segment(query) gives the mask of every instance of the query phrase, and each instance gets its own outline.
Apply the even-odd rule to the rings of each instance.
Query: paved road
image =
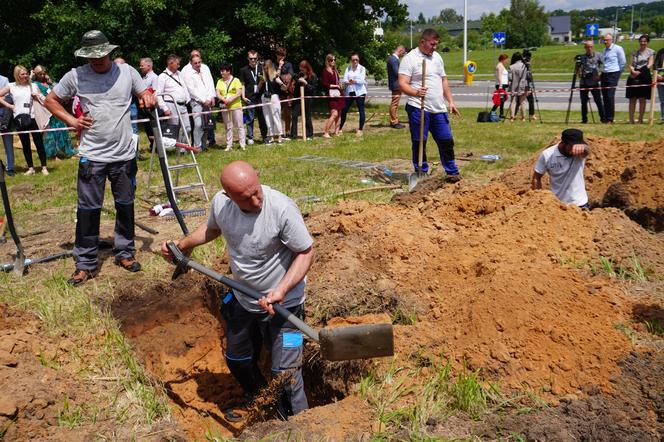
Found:
[[[451,81],[452,91],[459,107],[486,107],[487,96],[491,107],[491,94],[494,89],[493,81],[476,81],[469,87],[457,80]],[[566,110],[568,105],[569,97],[569,92],[539,92],[537,95],[539,103],[540,109],[553,110]],[[570,82],[557,82],[553,81],[541,82],[536,82],[536,90],[559,89],[569,88],[571,85],[571,79]],[[616,111],[627,111],[628,103],[625,97],[625,89],[618,89],[616,96]],[[384,86],[369,85],[368,90],[368,96],[385,95],[390,95],[388,88]],[[572,110],[580,111],[580,99],[577,91],[573,96]],[[389,103],[389,98],[371,98],[369,102],[380,103]],[[659,100],[655,103],[657,113],[659,110]],[[405,100],[402,96],[401,104],[405,106]],[[619,86],[625,86],[622,80]],[[594,102],[591,101],[594,109]],[[463,95],[465,94],[475,94],[473,95]]]

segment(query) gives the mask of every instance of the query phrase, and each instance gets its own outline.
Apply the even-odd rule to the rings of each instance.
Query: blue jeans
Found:
[[[4,147],[6,155],[6,171],[14,171],[14,160],[13,139],[13,135],[6,134],[2,134],[2,140]]]
[[[359,130],[362,130],[366,120],[365,113],[365,102],[366,94],[360,96],[356,96],[355,92],[351,92],[348,94],[352,97],[346,98],[344,110],[342,110],[340,127],[343,128],[346,120],[347,114],[353,102],[357,103],[359,114]]]
[[[422,172],[428,172],[429,168],[426,153],[426,142],[430,131],[437,145],[442,166],[445,171],[448,175],[458,175],[459,172],[454,160],[454,142],[450,126],[448,113],[432,113],[424,111],[424,131]],[[420,109],[407,104],[406,109],[408,116],[411,135],[412,149],[412,161],[416,172],[418,172],[419,148],[420,114]]]
[[[662,122],[664,122],[664,83],[659,83],[657,86],[658,93],[660,104],[660,117]]]
[[[137,123],[132,122],[137,119],[138,119],[138,108],[136,104],[137,103],[132,102],[130,105],[130,117],[132,121],[131,126],[132,124],[132,130],[133,134],[138,134],[138,127]]]
[[[614,122],[616,86],[618,85],[621,72],[611,72],[609,73],[602,73],[601,78],[601,86],[605,88],[609,87],[609,89],[602,89],[602,93],[605,115],[605,122]]]

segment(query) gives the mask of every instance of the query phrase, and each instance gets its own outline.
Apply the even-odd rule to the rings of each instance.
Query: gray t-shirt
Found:
[[[295,203],[285,195],[263,184],[263,209],[257,213],[245,213],[222,192],[218,192],[212,201],[211,212],[207,222],[208,227],[221,230],[229,251],[231,269],[235,280],[267,295],[271,289],[275,288],[287,272],[296,253],[303,252],[313,245],[313,240],[308,231],[301,214]],[[286,294],[283,305],[288,308],[304,303],[304,289],[305,283],[304,279]],[[264,312],[255,301],[238,291],[234,290],[237,299],[246,310],[253,312]]]
[[[102,74],[96,73],[88,64],[75,68],[68,72],[54,88],[54,93],[64,101],[78,95],[83,113],[88,113],[93,120],[92,128],[82,130],[79,153],[90,160],[105,163],[130,160],[135,157],[136,151],[132,144],[132,132],[130,116],[130,106],[133,94],[137,95],[147,89],[139,74],[132,66],[125,64],[119,65],[112,63],[111,70]]]
[[[534,169],[538,174],[543,175],[548,171],[550,178],[551,191],[565,204],[573,204],[578,206],[582,206],[588,203],[588,197],[586,191],[583,173],[585,162],[585,157],[572,156],[568,157],[562,154],[558,148],[558,143],[544,150],[538,159]]]

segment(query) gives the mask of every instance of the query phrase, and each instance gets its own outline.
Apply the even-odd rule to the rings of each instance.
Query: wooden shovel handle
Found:
[[[418,172],[422,173],[423,157],[423,148],[424,126],[424,121],[425,97],[421,97],[420,110],[420,127],[419,140],[418,163]],[[421,87],[425,87],[426,81],[426,59],[422,59],[422,74]]]

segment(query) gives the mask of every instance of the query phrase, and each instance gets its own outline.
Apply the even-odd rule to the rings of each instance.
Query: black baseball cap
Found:
[[[566,144],[571,145],[576,145],[580,144],[587,145],[588,143],[584,140],[583,133],[580,129],[571,128],[570,129],[566,129],[562,132],[561,141]]]

